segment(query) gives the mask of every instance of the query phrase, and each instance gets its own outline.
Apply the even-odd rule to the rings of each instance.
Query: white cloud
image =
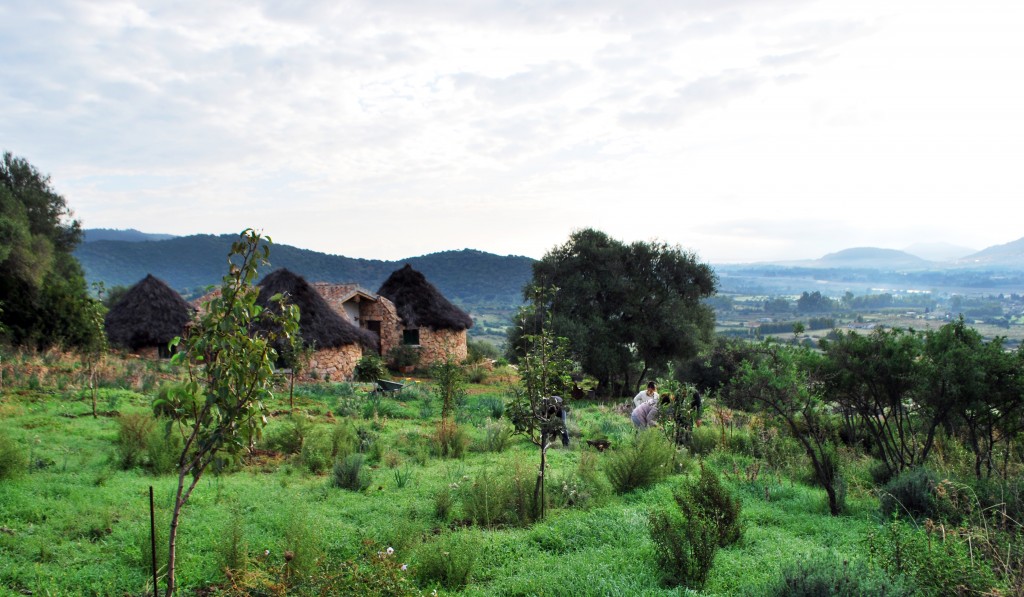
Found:
[[[780,1],[580,1],[556,3],[452,1],[185,3],[63,0],[45,3],[12,1],[0,6],[0,138],[8,149],[49,173],[87,227],[133,228],[168,233],[229,232],[260,225],[279,242],[352,256],[394,258],[460,247],[538,257],[581,226],[595,226],[625,240],[653,238],[681,243],[711,262],[813,257],[851,246],[903,247],[916,242],[942,241],[980,247],[1012,241],[1023,235],[1013,218],[985,217],[1024,192],[1016,171],[1024,153],[1024,39],[1024,8],[1015,3]]]

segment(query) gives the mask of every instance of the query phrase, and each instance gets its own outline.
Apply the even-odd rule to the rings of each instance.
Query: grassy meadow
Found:
[[[287,384],[282,382],[269,409],[273,413],[254,452],[243,461],[206,474],[183,512],[179,534],[177,576],[182,595],[370,594],[547,595],[783,595],[782,576],[812,561],[824,568],[895,578],[893,545],[912,553],[937,539],[921,522],[897,522],[881,514],[870,459],[849,448],[840,451],[846,484],[844,515],[829,517],[824,491],[812,485],[808,462],[791,438],[767,432],[756,416],[725,416],[711,399],[689,447],[676,452],[664,477],[648,486],[621,492],[608,474],[610,463],[628,453],[637,436],[628,418],[628,399],[572,403],[568,419],[571,441],[567,449],[557,442],[547,453],[546,516],[540,520],[528,504],[539,464],[538,448],[512,431],[502,415],[507,383],[514,375],[507,371],[472,384],[457,411],[455,433],[439,429],[440,401],[432,396],[430,379],[411,379],[400,393],[374,397],[369,384],[327,383],[296,385],[291,409]],[[3,355],[0,424],[0,482],[0,595],[139,595],[151,593],[149,490],[155,493],[158,562],[165,563],[167,529],[177,476],[172,473],[175,445],[152,415],[152,402],[162,386],[178,377],[169,364],[107,358],[96,395],[97,417],[93,418],[93,393],[86,388],[84,366],[71,355]],[[650,532],[649,513],[673,502],[673,492],[699,475],[703,466],[716,473],[725,489],[742,502],[740,540],[718,550],[700,590],[665,585],[658,564],[660,551]],[[957,574],[962,552],[950,538],[951,549],[915,560]],[[600,453],[584,440],[607,438],[612,447]],[[989,589],[1007,591],[1005,581],[992,576]],[[959,466],[952,448],[945,455],[948,467]],[[985,569],[976,553],[969,565]]]

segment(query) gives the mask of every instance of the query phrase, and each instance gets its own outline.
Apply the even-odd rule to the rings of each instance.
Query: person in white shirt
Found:
[[[647,388],[636,395],[633,400],[634,408],[638,407],[645,402],[651,401],[655,401],[660,397],[656,389],[656,385],[654,381],[648,381]]]

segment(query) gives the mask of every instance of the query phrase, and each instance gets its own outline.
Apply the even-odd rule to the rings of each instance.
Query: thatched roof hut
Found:
[[[473,322],[470,316],[447,300],[436,287],[426,280],[423,274],[413,269],[407,263],[404,267],[392,273],[379,289],[378,294],[385,297],[395,304],[399,316],[407,328],[424,327],[439,330],[449,330],[462,331],[472,327]]]
[[[148,274],[144,279],[137,283],[110,309],[105,318],[105,325],[108,338],[111,344],[135,351],[147,347],[165,347],[174,337],[183,335],[187,325],[191,320],[195,311],[181,296],[164,282]]]
[[[300,332],[305,344],[317,348],[336,348],[344,345],[359,344],[367,348],[378,349],[380,340],[370,331],[358,328],[333,310],[323,297],[302,277],[284,268],[269,273],[259,284],[260,290],[257,302],[264,306],[269,306],[271,297],[279,293],[287,295],[287,302],[298,306],[300,311]]]

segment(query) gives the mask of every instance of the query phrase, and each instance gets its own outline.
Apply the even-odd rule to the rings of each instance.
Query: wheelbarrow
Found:
[[[393,392],[399,392],[404,388],[404,384],[388,380],[377,379],[375,391],[376,392],[385,394]]]

